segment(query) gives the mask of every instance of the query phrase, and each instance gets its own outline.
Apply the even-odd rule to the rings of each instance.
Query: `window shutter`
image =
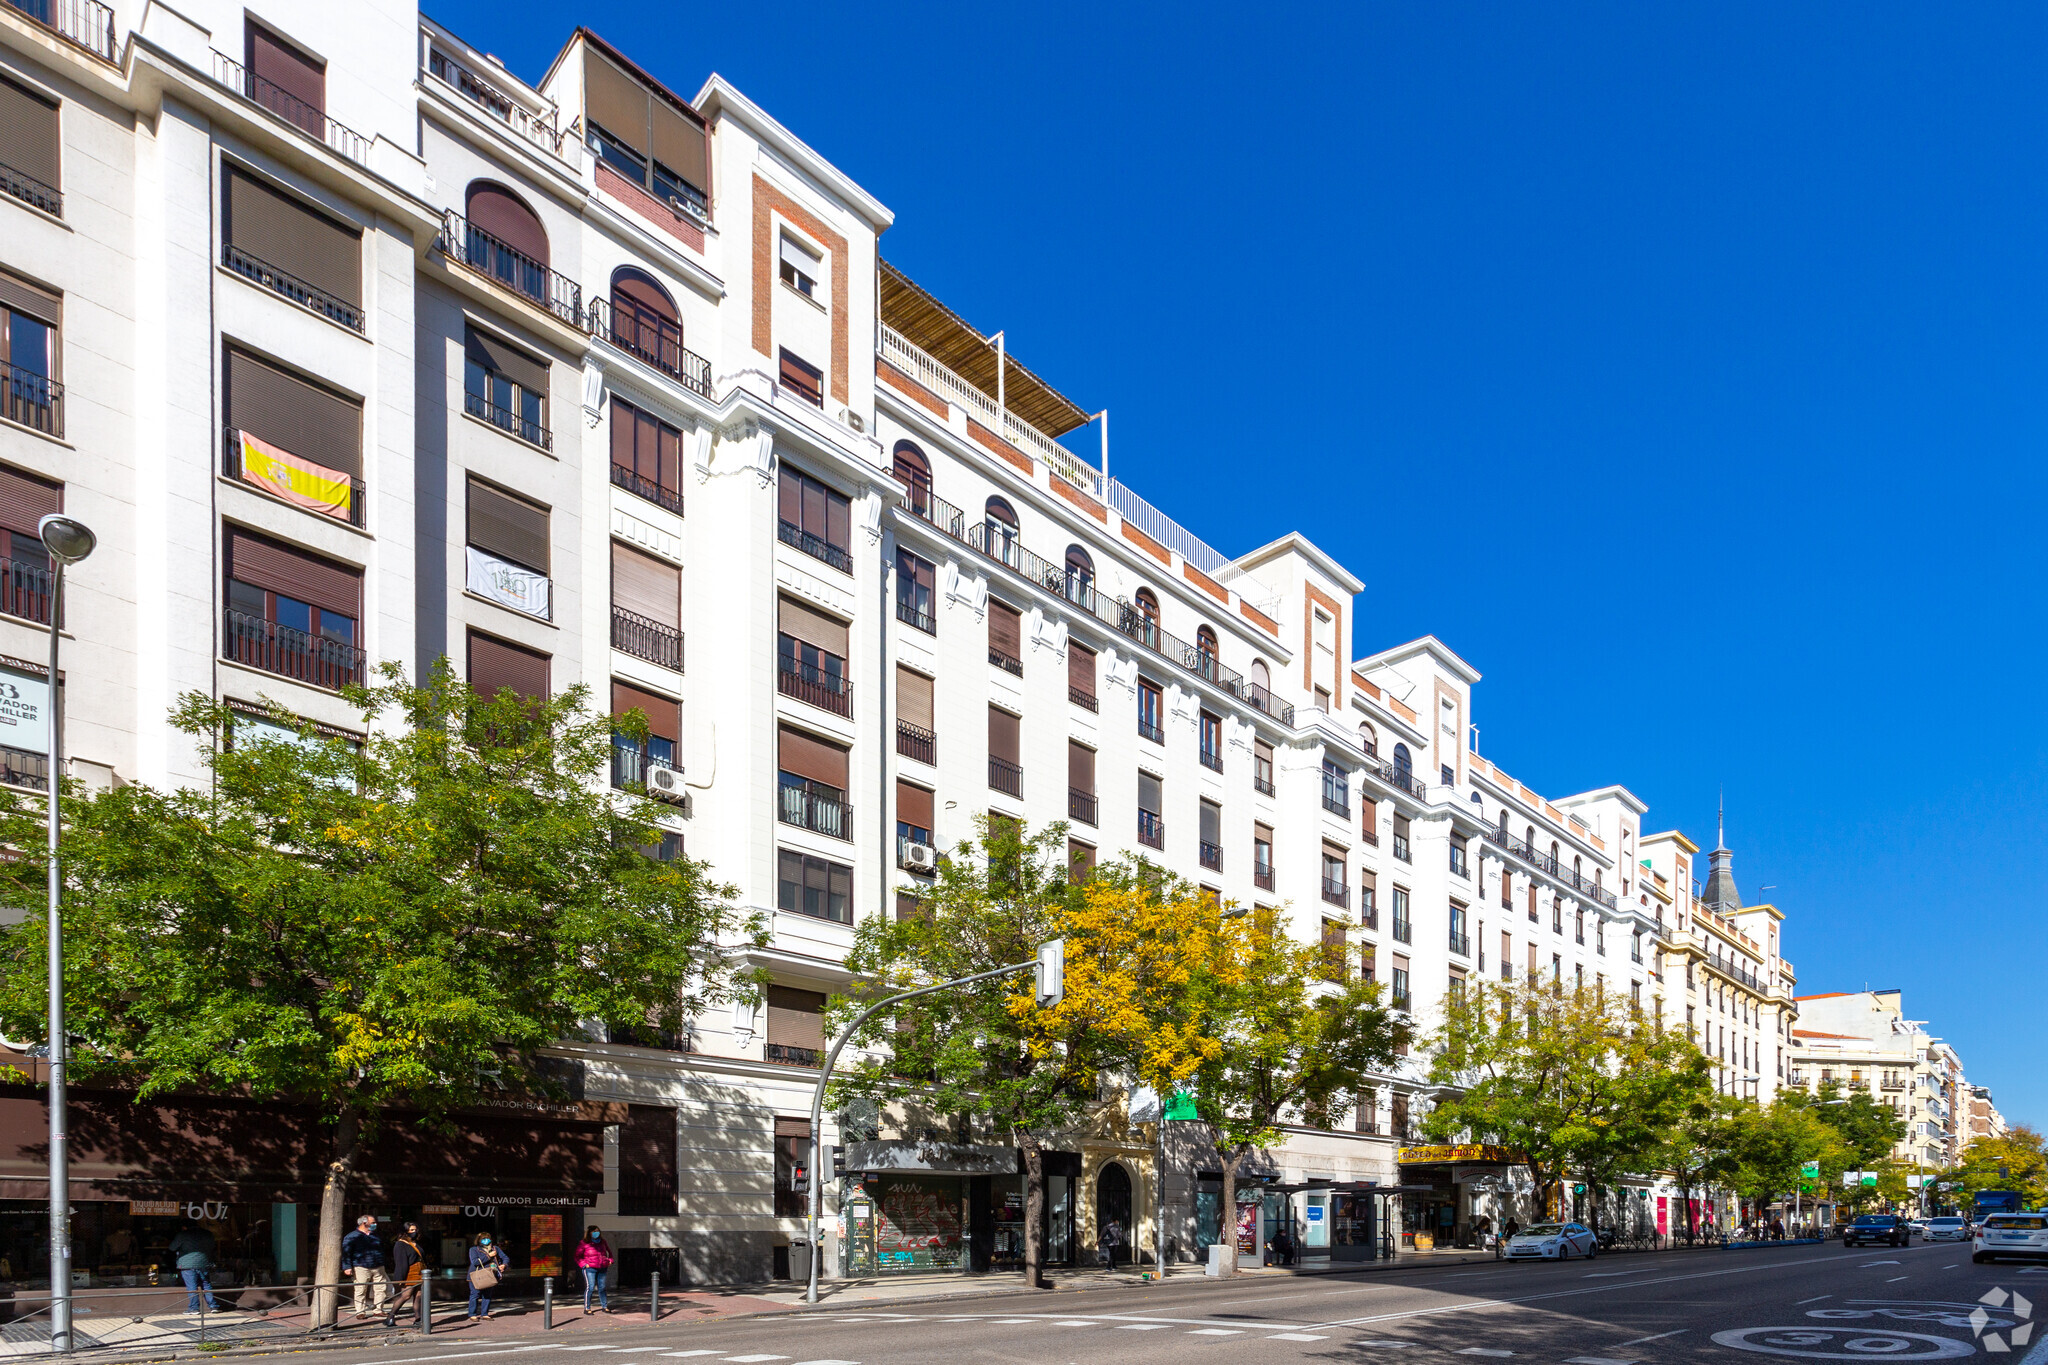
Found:
[[[468,681],[471,688],[486,699],[494,698],[501,689],[508,688],[521,697],[535,700],[545,698],[549,693],[550,656],[471,631],[468,637]]]
[[[549,573],[549,512],[471,477],[468,483],[468,544],[540,573]]]
[[[708,141],[704,124],[692,114],[686,114],[657,97],[651,103],[652,157],[699,191],[709,192]]]
[[[999,602],[991,600],[988,604],[989,642],[991,648],[1016,659],[1021,659],[1021,615],[1017,610]]]
[[[779,763],[781,770],[844,791],[848,780],[848,751],[841,747],[812,737],[802,732],[785,727],[779,731]]]
[[[1094,651],[1070,643],[1068,650],[1069,676],[1070,687],[1091,696],[1096,694],[1096,673],[1097,657]]]
[[[767,1042],[779,1045],[819,1050],[824,1047],[823,1018],[826,996],[822,993],[774,985],[766,987],[767,1019]]]
[[[487,370],[501,374],[526,392],[544,398],[548,392],[549,364],[526,353],[494,335],[465,326],[465,352],[467,358],[476,362]]]
[[[1324,919],[1322,923],[1321,946],[1329,953],[1337,955],[1337,960],[1341,962],[1346,945],[1346,926],[1343,922],[1332,919]]]
[[[351,305],[361,305],[361,234],[334,221],[237,167],[227,170],[225,238],[229,243]]]
[[[679,703],[614,680],[612,686],[612,714],[618,716],[635,709],[643,711],[648,718],[650,734],[654,737],[680,742],[680,708]]]
[[[1357,877],[1358,884],[1369,900],[1376,895],[1376,872],[1369,870],[1361,869]],[[1361,901],[1362,906],[1367,902]]]
[[[779,630],[840,659],[849,657],[849,626],[791,598],[779,598]]]
[[[360,404],[241,351],[229,350],[226,355],[224,403],[227,425],[275,445],[296,456],[356,478],[362,477],[362,417]]]
[[[39,522],[43,516],[55,514],[62,510],[63,485],[0,466],[0,529],[32,537],[37,535]]]
[[[675,630],[680,630],[680,569],[670,563],[614,541],[612,547],[612,605]]]
[[[611,456],[613,465],[629,470],[638,471],[636,451],[639,424],[644,421],[651,425],[652,420],[630,405],[614,396],[611,402]]]
[[[644,157],[649,151],[649,130],[650,94],[644,87],[600,53],[586,47],[584,71],[585,118]]]
[[[1140,772],[1138,776],[1138,804],[1140,809],[1157,814],[1161,813],[1162,797],[1162,784],[1159,778],[1151,774]]]
[[[933,679],[898,665],[896,718],[928,732],[933,731]]]
[[[280,102],[259,86],[252,95],[257,102],[287,118],[315,136],[325,139],[324,64],[260,25],[247,22],[246,63],[249,72],[289,98]]]
[[[470,224],[543,266],[550,263],[548,242],[544,229],[535,213],[509,189],[487,182],[478,181],[470,184],[466,197],[466,215]]]
[[[53,328],[61,328],[61,297],[10,274],[0,270],[0,304],[28,314],[48,324]]]
[[[1261,823],[1255,823],[1254,830],[1255,843],[1271,844],[1273,840],[1273,828]]]
[[[38,94],[4,78],[0,78],[0,161],[53,189],[60,188],[60,130],[58,106]]]
[[[929,830],[933,828],[934,808],[934,797],[932,791],[899,781],[897,785],[897,819],[914,827]]]
[[[1218,845],[1222,842],[1220,829],[1221,819],[1221,808],[1213,802],[1202,801],[1199,810],[1199,829],[1201,842]]]
[[[1080,743],[1069,741],[1069,781],[1071,789],[1091,794],[1095,791],[1096,771],[1096,751]]]
[[[1377,836],[1377,802],[1369,799],[1361,800],[1362,814],[1362,829],[1368,835]]]
[[[311,554],[239,528],[229,527],[226,532],[228,576],[244,583],[303,601],[324,610],[359,620],[361,609],[361,571]]]
[[[1393,821],[1394,826],[1393,832],[1396,837],[1405,840],[1409,838],[1410,832],[1410,820],[1407,816],[1396,814]]]
[[[992,706],[989,711],[989,752],[991,757],[1015,764],[1019,763],[1020,745],[1020,721],[1018,716]]]

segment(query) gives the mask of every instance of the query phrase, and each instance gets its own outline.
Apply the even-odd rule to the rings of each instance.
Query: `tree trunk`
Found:
[[[1223,1275],[1234,1276],[1238,1269],[1236,1194],[1236,1177],[1239,1164],[1248,1149],[1240,1144],[1222,1163],[1222,1173],[1219,1215],[1219,1239],[1230,1249],[1223,1262]]]
[[[1025,1230],[1025,1283],[1027,1287],[1037,1289],[1048,1287],[1044,1278],[1044,1227],[1045,1187],[1043,1150],[1035,1135],[1027,1132],[1021,1134],[1020,1144],[1024,1155],[1026,1182],[1026,1194],[1024,1214]]]
[[[312,1321],[315,1329],[333,1326],[338,1315],[341,1273],[341,1244],[347,1230],[344,1223],[346,1201],[357,1158],[361,1116],[355,1106],[344,1104],[337,1116],[331,1159],[322,1193]]]

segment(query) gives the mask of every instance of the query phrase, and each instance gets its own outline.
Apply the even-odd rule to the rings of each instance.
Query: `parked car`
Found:
[[[1916,1218],[1907,1220],[1907,1225],[1912,1234],[1925,1238],[1927,1234],[1927,1225],[1925,1221]]]
[[[1577,1256],[1591,1258],[1598,1253],[1598,1240],[1593,1232],[1581,1225],[1569,1222],[1536,1224],[1521,1230],[1508,1242],[1505,1254],[1506,1259],[1550,1259],[1562,1261]]]
[[[1901,1248],[1911,1244],[1912,1230],[1903,1218],[1889,1214],[1866,1214],[1857,1216],[1853,1222],[1842,1229],[1842,1239],[1845,1247],[1875,1244],[1886,1244]]]
[[[1973,1262],[1981,1263],[2001,1258],[2048,1259],[2048,1214],[1997,1213],[1986,1216],[1976,1230],[1973,1246]]]
[[[1925,1238],[1930,1241],[1942,1240],[1961,1241],[1972,1239],[1972,1228],[1966,1220],[1958,1215],[1931,1218],[1926,1225]]]

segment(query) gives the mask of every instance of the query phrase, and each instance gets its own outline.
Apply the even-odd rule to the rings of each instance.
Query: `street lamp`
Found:
[[[61,608],[65,568],[90,556],[96,544],[94,532],[76,519],[54,514],[41,518],[38,533],[54,564],[55,572],[49,607],[50,647],[48,712],[50,731],[47,771],[47,811],[48,1057],[49,1073],[51,1346],[56,1353],[73,1350],[65,1074],[68,1057],[68,1041],[64,1022],[63,965],[60,911],[59,830],[63,713],[58,686]]]

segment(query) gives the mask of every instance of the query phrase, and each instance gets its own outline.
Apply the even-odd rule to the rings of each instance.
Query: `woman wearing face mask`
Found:
[[[490,1294],[498,1284],[508,1264],[507,1257],[489,1232],[478,1234],[468,1252],[470,1288],[469,1320],[484,1320],[490,1316]]]
[[[591,1227],[578,1245],[575,1261],[583,1275],[583,1310],[586,1315],[590,1314],[593,1289],[596,1294],[601,1310],[609,1315],[607,1279],[609,1269],[617,1258],[600,1228]]]
[[[387,1306],[384,1322],[387,1327],[395,1326],[398,1314],[409,1309],[416,1312],[424,1270],[424,1256],[419,1239],[419,1228],[417,1222],[407,1222],[401,1235],[394,1240],[392,1247],[392,1277],[398,1284],[398,1291]]]

